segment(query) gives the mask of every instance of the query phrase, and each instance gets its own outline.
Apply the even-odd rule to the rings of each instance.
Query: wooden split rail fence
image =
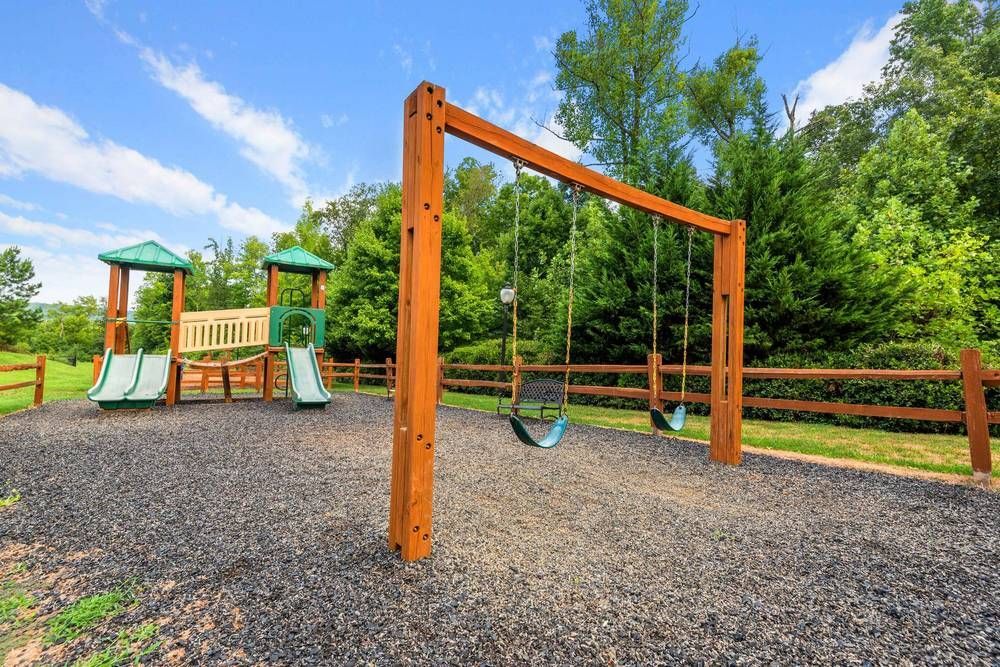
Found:
[[[989,481],[992,468],[989,425],[1000,424],[1000,411],[988,411],[984,388],[1000,388],[1000,369],[983,369],[979,350],[962,350],[959,370],[831,369],[744,368],[744,378],[750,380],[857,380],[962,382],[965,409],[950,409],[849,403],[743,396],[743,407],[926,421],[964,423],[967,430],[972,467],[977,481],[985,483]],[[681,392],[663,389],[665,376],[681,376],[682,366],[662,363],[660,355],[649,355],[646,364],[570,364],[570,374],[646,375],[646,387],[628,387],[570,384],[569,394],[634,399],[662,409],[665,401],[678,402]],[[519,356],[512,364],[453,364],[439,357],[437,367],[437,396],[440,403],[445,389],[493,388],[516,394],[526,373],[545,373],[560,377],[567,370],[564,364],[525,364]],[[384,363],[340,362],[324,361],[320,364],[322,377],[328,388],[338,381],[351,382],[355,392],[372,381],[385,386],[388,396],[395,390],[396,366],[390,357]],[[264,366],[258,361],[231,372],[232,386],[261,390]],[[185,371],[183,387],[202,391],[222,386],[221,372],[213,370]],[[491,373],[499,377],[510,376],[508,380],[447,377],[447,371]],[[702,392],[686,392],[685,401],[692,403],[710,403],[710,395]],[[710,366],[688,365],[687,374],[696,377],[710,377]],[[41,367],[39,378],[44,376],[44,357],[40,357],[37,365],[0,366],[0,371]],[[276,381],[281,389],[287,372],[286,364],[280,361],[276,367]],[[42,380],[38,379],[36,387],[36,404],[41,401]],[[1,390],[36,384],[31,382],[0,386]],[[654,396],[653,385],[659,388]]]
[[[1000,387],[1000,369],[983,369],[979,350],[962,350],[961,368],[954,370],[824,369],[744,368],[744,379],[817,380],[949,381],[963,383],[964,410],[846,403],[743,396],[743,407],[929,421],[964,423],[968,434],[970,457],[976,481],[988,484],[992,468],[988,426],[1000,423],[1000,411],[988,412],[985,396],[985,387]],[[679,401],[681,392],[664,390],[663,376],[679,376],[683,371],[681,365],[663,364],[660,355],[648,355],[647,364],[570,364],[570,373],[647,375],[646,387],[618,387],[570,384],[568,393],[639,400],[661,409],[665,401]],[[445,388],[494,388],[517,394],[524,373],[546,373],[561,378],[567,367],[561,364],[547,365],[525,364],[517,357],[511,365],[481,364],[450,364],[438,359],[438,400]],[[473,371],[509,376],[511,380],[447,378],[448,370]],[[710,403],[709,393],[687,392],[684,399],[691,403]],[[688,365],[687,375],[706,377],[711,375],[711,367]],[[653,386],[659,388],[654,396]]]
[[[35,363],[0,365],[0,373],[31,370],[35,370],[35,379],[0,385],[0,392],[10,390],[14,390],[29,387],[34,387],[33,405],[37,407],[42,404],[44,397],[44,387],[46,363],[46,357],[43,355],[37,355]]]

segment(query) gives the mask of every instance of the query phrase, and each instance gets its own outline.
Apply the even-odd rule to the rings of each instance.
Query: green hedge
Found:
[[[963,406],[962,384],[957,381],[817,380],[744,380],[744,395],[748,396],[846,403],[953,409],[961,410]],[[774,355],[758,366],[780,368],[856,368],[861,369],[954,370],[959,367],[958,355],[935,346],[915,343],[889,343],[876,346],[863,346],[849,353],[831,354],[821,359],[789,354]],[[911,432],[964,433],[963,424],[839,415],[783,410],[746,408],[745,417],[778,421],[798,421]],[[499,341],[486,341],[478,344],[458,348],[446,356],[448,363],[490,364],[499,361]],[[573,384],[646,388],[646,375],[592,374],[573,374]],[[604,397],[572,395],[572,403],[618,408],[644,409],[647,401]],[[527,363],[559,363],[535,341],[519,341],[519,352]],[[687,391],[709,393],[710,385],[708,377],[688,377]],[[476,379],[496,379],[491,373],[450,370],[447,376]],[[1000,410],[1000,389],[987,389],[987,402],[990,410]],[[680,376],[665,377],[664,389],[680,390]],[[691,404],[691,414],[708,414],[708,405]],[[1000,359],[983,358],[984,367],[999,367]],[[470,392],[499,395],[500,391],[493,389],[469,389]],[[994,436],[1000,436],[1000,425],[991,427]],[[539,376],[526,374],[525,379]]]

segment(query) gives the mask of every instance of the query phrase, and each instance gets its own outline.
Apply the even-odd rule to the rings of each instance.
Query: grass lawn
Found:
[[[778,422],[743,419],[743,442],[746,446],[840,459],[847,459],[948,474],[971,475],[967,439],[962,435],[900,433],[812,423]],[[645,432],[649,432],[649,419],[647,411],[614,409],[590,406],[570,405],[569,410],[570,422]],[[495,396],[475,395],[446,391],[443,402],[447,405],[495,413],[497,400]],[[689,414],[683,435],[698,440],[708,441],[710,425],[708,417]],[[384,386],[363,386],[361,391],[385,396]],[[994,460],[1000,462],[1000,441],[994,438],[991,443]],[[352,386],[344,384],[335,386],[336,391],[352,391]],[[1000,463],[994,466],[993,477],[1000,477]],[[504,423],[498,421],[497,428],[507,428]]]
[[[841,459],[848,459],[910,468],[933,472],[966,475],[971,475],[966,437],[959,435],[898,433],[819,424],[788,422],[773,422],[745,419],[743,425],[743,442],[747,446]],[[50,359],[46,368],[45,401],[83,398],[92,381],[92,363],[80,363],[75,367]],[[649,432],[648,414],[644,411],[570,405],[569,412],[571,422]],[[465,394],[450,391],[444,395],[444,404],[495,413],[496,397]],[[0,393],[0,415],[31,406],[33,387]],[[709,437],[708,417],[689,415],[683,435],[706,442]],[[0,385],[34,378],[33,370],[0,374]],[[32,363],[35,356],[0,352],[0,364]],[[363,386],[361,391],[385,396],[384,386]],[[991,444],[995,461],[1000,459],[1000,441],[994,438]],[[345,392],[353,390],[350,384],[336,384],[333,390]],[[1000,478],[1000,465],[996,465],[993,475]],[[497,428],[506,428],[505,424],[498,422]]]
[[[85,398],[86,392],[92,385],[92,362],[81,362],[75,367],[50,358],[46,365],[44,400],[73,399]],[[16,390],[0,392],[0,415],[5,414],[31,406],[35,387],[28,387]],[[33,379],[36,373],[32,370],[0,373],[0,385],[4,385]],[[34,363],[36,355],[30,355],[5,352],[0,352],[0,365]]]

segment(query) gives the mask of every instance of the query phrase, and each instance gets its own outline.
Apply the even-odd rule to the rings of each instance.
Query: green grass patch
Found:
[[[81,598],[51,618],[47,623],[48,630],[44,641],[49,645],[73,640],[102,622],[119,614],[136,601],[136,595],[128,588],[118,588],[110,592]]]
[[[86,392],[92,385],[93,366],[90,362],[81,362],[74,367],[62,362],[49,358],[46,365],[44,400],[78,399],[86,397]],[[15,390],[0,392],[0,415],[5,414],[28,407],[33,403],[34,386]],[[35,363],[36,355],[0,352],[0,365]],[[32,380],[35,376],[35,370],[0,373],[0,385]]]
[[[0,497],[0,509],[2,509],[13,505],[21,500],[21,493],[16,489],[12,489],[6,496]]]
[[[133,629],[121,631],[110,646],[99,652],[75,662],[73,667],[113,667],[130,663],[139,664],[143,658],[155,652],[162,643],[156,639],[160,629],[153,622]]]
[[[854,460],[946,474],[971,475],[967,438],[961,435],[900,433],[813,423],[779,422],[743,419],[743,443],[748,446],[839,459]],[[645,410],[629,410],[570,404],[568,411],[571,423],[622,429],[650,433],[649,415]],[[446,391],[443,400],[445,405],[495,413],[497,396],[461,393]],[[704,441],[709,440],[710,422],[708,417],[689,414],[685,427],[679,436]],[[361,386],[361,392],[385,396],[385,388],[376,386]],[[994,438],[991,444],[994,458],[1000,460],[1000,441]],[[350,385],[337,385],[336,391],[354,391]],[[1000,466],[995,466],[993,476],[1000,478]],[[508,428],[504,422],[495,422],[497,428]]]
[[[23,611],[30,609],[35,603],[35,599],[21,586],[13,582],[4,582],[0,587],[0,625],[13,623],[16,624]]]

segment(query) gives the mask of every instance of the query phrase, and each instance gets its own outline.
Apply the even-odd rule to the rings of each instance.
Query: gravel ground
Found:
[[[494,416],[448,408],[439,410],[433,557],[405,565],[386,548],[392,404],[384,398],[337,394],[328,410],[293,412],[287,402],[193,405],[135,413],[102,413],[87,402],[56,402],[0,420],[0,477],[22,492],[24,500],[0,513],[0,554],[25,563],[53,592],[38,591],[45,614],[85,593],[107,590],[131,578],[142,584],[141,603],[112,621],[104,634],[152,620],[161,626],[162,645],[153,660],[193,663],[533,663],[1000,663],[1000,493],[752,455],[738,468],[710,464],[703,445],[575,425],[558,448],[547,452],[521,446]],[[61,650],[60,661],[92,653],[96,639],[83,639]]]

